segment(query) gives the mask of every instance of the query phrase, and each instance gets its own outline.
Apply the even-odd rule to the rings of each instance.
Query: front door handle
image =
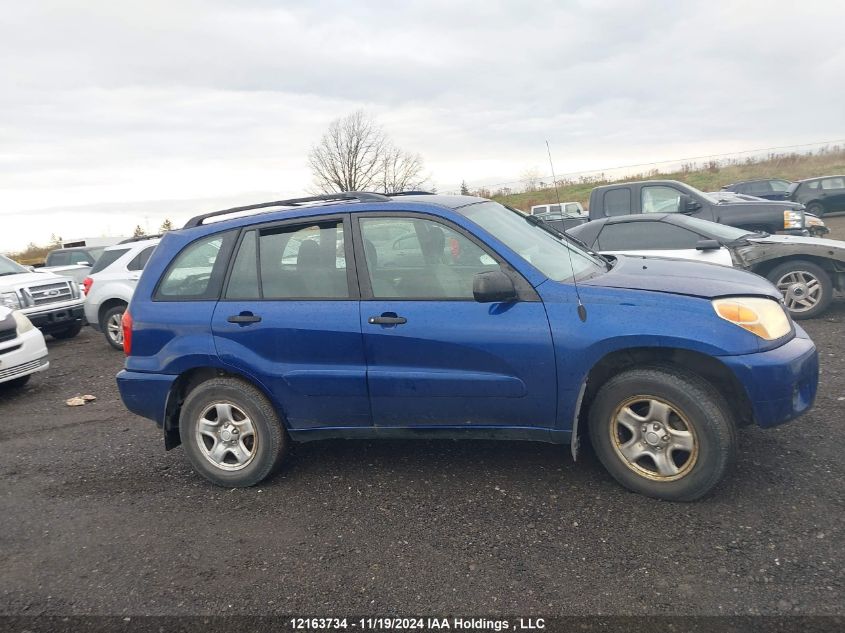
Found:
[[[383,314],[385,315],[369,317],[368,323],[372,324],[389,325],[393,325],[404,324],[408,321],[405,317]]]
[[[263,319],[259,316],[255,315],[251,313],[241,313],[241,314],[229,316],[227,320],[228,322],[243,325],[259,322]]]

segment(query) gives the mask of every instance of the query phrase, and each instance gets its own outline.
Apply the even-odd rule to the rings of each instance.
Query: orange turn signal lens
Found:
[[[714,300],[712,303],[718,316],[766,340],[776,340],[791,332],[791,324],[785,311],[779,303],[771,299],[752,297],[733,297]]]

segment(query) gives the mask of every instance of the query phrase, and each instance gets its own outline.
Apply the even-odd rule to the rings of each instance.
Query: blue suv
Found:
[[[123,402],[133,412],[154,420],[163,430],[165,449],[181,444],[195,470],[214,483],[231,487],[255,485],[280,466],[289,442],[334,438],[414,437],[516,439],[571,444],[573,457],[586,430],[603,465],[623,486],[646,495],[671,500],[693,500],[707,493],[725,473],[736,453],[736,428],[747,423],[768,427],[796,418],[811,407],[817,390],[818,362],[814,344],[783,310],[778,290],[760,276],[731,268],[678,260],[623,257],[604,260],[541,221],[486,199],[463,196],[344,193],[241,207],[195,217],[181,230],[167,233],[150,259],[123,320],[126,363],[117,378]]]

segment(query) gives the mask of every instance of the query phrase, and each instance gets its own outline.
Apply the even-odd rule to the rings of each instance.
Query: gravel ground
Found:
[[[696,614],[843,615],[843,409],[845,405],[845,302],[838,300],[826,318],[805,323],[821,352],[822,382],[815,409],[803,419],[773,430],[743,429],[740,460],[731,477],[706,499],[689,505],[659,502],[628,493],[613,482],[589,452],[576,463],[558,446],[512,442],[320,442],[298,446],[283,471],[263,486],[245,490],[217,489],[192,473],[180,448],[166,453],[154,424],[125,412],[113,381],[123,359],[89,328],[73,341],[50,341],[52,368],[19,393],[0,392],[0,615],[116,614],[473,614]],[[97,402],[71,409],[63,401],[79,393],[94,393]]]

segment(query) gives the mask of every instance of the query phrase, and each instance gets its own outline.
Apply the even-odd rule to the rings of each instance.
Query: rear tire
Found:
[[[674,366],[653,366],[627,370],[607,381],[598,391],[589,414],[589,428],[591,442],[598,457],[609,473],[626,488],[647,496],[672,501],[693,501],[707,494],[722,478],[734,459],[737,444],[735,423],[725,402],[713,386],[696,375]]]
[[[71,339],[77,336],[80,332],[83,326],[82,321],[78,321],[63,329],[51,333],[54,339],[63,340]]]
[[[240,380],[229,378],[215,378],[200,384],[186,398],[180,414],[180,432],[181,442],[195,471],[216,485],[232,488],[254,486],[277,470],[283,460],[288,441],[280,419],[272,404],[257,388]]]
[[[101,329],[108,343],[115,349],[123,351],[122,317],[127,308],[126,304],[110,308],[103,316],[100,323]]]
[[[833,284],[827,272],[815,263],[805,260],[790,260],[773,268],[766,277],[776,286],[783,296],[784,303],[792,318],[797,320],[814,318],[821,315],[829,306],[833,298]]]

